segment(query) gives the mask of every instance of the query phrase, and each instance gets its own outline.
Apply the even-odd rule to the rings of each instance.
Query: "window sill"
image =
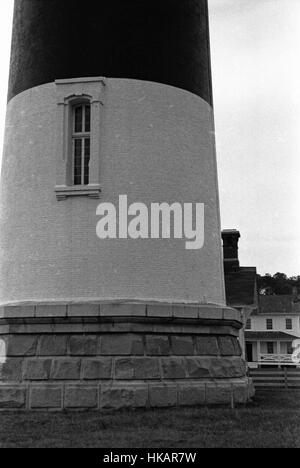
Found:
[[[55,189],[56,197],[58,201],[66,200],[69,197],[73,197],[86,196],[92,199],[100,199],[101,189],[100,185],[96,184],[92,184],[94,185],[78,186],[56,186]]]

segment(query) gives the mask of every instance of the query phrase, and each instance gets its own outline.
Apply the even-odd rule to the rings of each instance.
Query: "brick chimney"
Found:
[[[239,268],[238,249],[238,242],[240,237],[240,231],[233,229],[229,229],[227,230],[223,230],[222,233],[223,249],[224,267],[225,271]]]

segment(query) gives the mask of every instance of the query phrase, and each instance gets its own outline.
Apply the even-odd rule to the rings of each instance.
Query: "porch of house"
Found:
[[[293,341],[299,337],[282,332],[245,332],[245,344],[246,358],[249,368],[257,368],[267,366],[277,366],[275,367],[289,366],[300,367],[292,359],[293,349],[292,345]]]

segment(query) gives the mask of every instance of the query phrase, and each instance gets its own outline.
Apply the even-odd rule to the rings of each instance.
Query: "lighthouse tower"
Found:
[[[0,407],[34,409],[151,407],[247,401],[252,393],[251,383],[247,377],[237,337],[242,324],[239,312],[226,307],[222,261],[211,81],[207,0],[77,0],[15,0],[10,76],[0,198],[0,343],[3,357],[0,366]],[[184,214],[182,210],[183,236],[129,236],[126,228],[133,214],[124,210],[124,200],[128,206],[138,203],[150,208],[153,204],[170,208],[169,219],[176,215],[171,207],[200,204],[204,205],[203,242],[198,249],[185,249]],[[108,206],[116,208],[116,238],[102,238],[97,235],[99,216]]]

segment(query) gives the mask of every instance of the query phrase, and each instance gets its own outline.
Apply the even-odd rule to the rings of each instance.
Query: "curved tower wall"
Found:
[[[104,84],[95,81],[94,87],[99,90],[101,97],[101,117],[96,139],[99,145],[99,179],[101,190],[100,199],[92,199],[85,195],[60,200],[56,197],[57,173],[60,166],[57,140],[62,138],[57,119],[59,85],[52,83],[38,86],[22,92],[11,99],[8,105],[7,124],[2,172],[1,217],[1,303],[35,301],[67,301],[117,299],[157,300],[179,302],[208,302],[224,304],[222,266],[212,110],[209,104],[201,98],[187,91],[166,85],[138,80],[107,78]],[[96,214],[98,204],[108,202],[118,207],[119,195],[128,195],[128,204],[142,201],[149,209],[149,222],[151,203],[203,203],[205,207],[204,226],[205,230],[204,247],[198,250],[186,250],[186,239],[98,239],[95,229],[100,218]],[[84,89],[91,84],[82,80],[80,86]],[[66,93],[73,89],[72,81]]]
[[[226,307],[224,294],[209,49],[207,0],[89,0],[84,2],[65,0],[15,0],[15,7],[5,141],[1,181],[0,211],[0,344],[2,352],[0,366],[0,408],[23,409],[95,409],[246,402],[254,393],[241,356],[238,335],[242,320],[239,312]],[[199,250],[186,250],[186,239],[99,239],[95,230],[100,218],[96,208],[102,203],[111,203],[117,208],[120,195],[127,195],[129,203],[143,203],[149,210],[152,203],[204,203],[204,244]],[[89,184],[73,186],[73,142],[72,111],[77,104],[91,105]]]

